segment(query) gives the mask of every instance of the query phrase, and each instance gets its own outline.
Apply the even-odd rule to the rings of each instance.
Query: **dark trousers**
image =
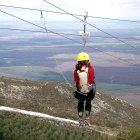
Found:
[[[85,103],[85,107],[84,105],[84,101],[82,100],[78,100],[78,112],[82,112],[86,111],[91,112],[91,106],[92,108],[91,101],[92,100],[86,100]]]
[[[78,115],[80,111],[81,112],[87,111],[89,113],[85,115],[90,115],[91,110],[92,106],[91,102],[95,96],[95,94],[93,90],[91,90],[88,94],[87,92],[87,96],[80,94],[76,93],[78,94],[78,99],[77,97],[78,101]],[[85,106],[84,104],[85,101]]]

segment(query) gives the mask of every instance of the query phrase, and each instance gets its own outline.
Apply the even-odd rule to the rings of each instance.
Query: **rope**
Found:
[[[69,87],[73,88],[73,87],[69,81],[61,70],[59,72],[63,78],[65,82],[69,85]],[[41,19],[44,19],[43,21],[45,22],[43,22],[46,33],[47,33],[47,31],[46,22],[43,16],[43,13],[41,11]],[[56,66],[58,64],[57,60],[58,59],[54,58]],[[54,51],[51,52],[54,54]],[[49,35],[48,38],[49,40]],[[47,34],[47,35],[48,35],[49,34]]]

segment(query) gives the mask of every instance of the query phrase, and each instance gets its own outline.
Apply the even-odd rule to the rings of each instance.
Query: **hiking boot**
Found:
[[[89,122],[90,114],[89,112],[86,112],[86,114],[84,122],[85,126],[89,126]]]
[[[83,127],[85,124],[83,119],[79,119],[79,127]]]
[[[84,125],[87,126],[89,126],[89,120],[85,119],[84,121]]]

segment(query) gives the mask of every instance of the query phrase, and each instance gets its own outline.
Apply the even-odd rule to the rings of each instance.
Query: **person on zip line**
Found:
[[[82,52],[77,55],[77,63],[75,67],[73,75],[77,90],[74,93],[75,98],[78,100],[78,107],[79,124],[80,127],[85,125],[89,125],[89,119],[91,111],[92,106],[91,101],[94,99],[96,90],[95,85],[95,72],[94,68],[90,63],[90,59],[89,55],[85,52]],[[85,101],[85,105],[84,103]]]

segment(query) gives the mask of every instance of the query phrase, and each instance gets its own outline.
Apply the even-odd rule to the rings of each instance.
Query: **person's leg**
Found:
[[[86,117],[87,119],[90,115],[92,105],[91,104],[91,100],[86,100],[85,109],[86,113]]]
[[[79,118],[83,118],[84,106],[84,101],[80,100],[78,100],[78,114]]]
[[[79,123],[79,127],[83,127],[84,125],[83,115],[84,113],[84,101],[80,100],[78,102],[78,109]]]
[[[92,101],[94,97],[93,92],[93,90],[91,90],[88,94],[86,98],[85,110],[86,112],[86,117],[89,117],[90,115],[91,110],[92,106],[91,101]]]
[[[85,109],[85,114],[84,125],[90,126],[89,125],[89,119],[92,105],[91,104],[91,100],[86,100]]]

